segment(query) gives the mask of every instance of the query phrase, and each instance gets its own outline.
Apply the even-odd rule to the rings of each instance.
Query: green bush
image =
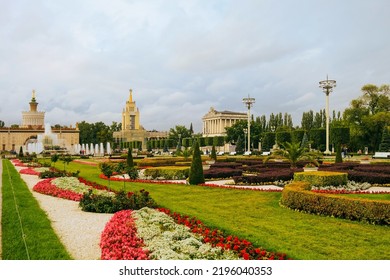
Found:
[[[200,149],[198,141],[196,141],[194,145],[194,149],[192,161],[190,170],[189,175],[189,182],[192,186],[193,185],[201,184],[205,182],[203,171],[202,161],[200,153]]]
[[[305,181],[316,187],[335,186],[343,185],[347,184],[348,178],[347,173],[336,172],[320,171],[314,171],[312,172],[300,172],[294,173],[294,181]]]
[[[149,192],[142,190],[136,193],[127,193],[123,191],[117,193],[114,197],[103,195],[97,195],[92,193],[92,190],[89,190],[89,192],[85,193],[79,203],[79,205],[83,211],[89,212],[104,213],[114,213],[119,211],[128,209],[137,210],[146,207],[154,208],[157,206],[154,200],[149,196]]]
[[[285,187],[282,193],[281,204],[292,209],[305,212],[310,213],[364,222],[381,225],[390,225],[390,201],[380,200],[371,200],[356,198],[351,198],[347,196],[341,196],[330,194],[318,193],[310,191],[310,183],[306,182],[293,182]]]
[[[154,168],[147,168],[144,173],[145,175],[154,179],[161,177],[162,177],[167,180],[178,179],[184,179],[188,178],[189,174],[189,167],[156,167]]]

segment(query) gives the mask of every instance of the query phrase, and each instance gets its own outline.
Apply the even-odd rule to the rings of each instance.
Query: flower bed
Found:
[[[166,209],[162,209],[156,210],[148,208],[144,208],[136,211],[128,210],[117,212],[107,224],[101,236],[101,240],[100,244],[102,251],[101,259],[114,259],[118,260],[133,259],[140,259],[171,260],[178,259],[182,260],[191,259],[207,259],[211,260],[222,259],[286,259],[286,254],[268,252],[261,248],[255,248],[249,241],[232,236],[225,236],[222,231],[208,229],[202,222],[195,218],[191,218],[174,213]]]
[[[37,168],[27,167],[29,168],[21,169],[19,172],[20,174],[33,175],[39,176],[41,173],[46,171],[50,169],[46,168]]]
[[[137,237],[137,230],[134,221],[134,219],[131,214],[132,210],[124,210],[114,214],[110,221],[106,225],[103,232],[102,232],[100,244],[101,250],[101,260],[148,260],[148,252],[142,248],[144,245],[142,239]]]
[[[231,250],[237,253],[242,258],[246,260],[264,260],[268,259],[271,260],[276,259],[283,260],[288,258],[285,253],[279,253],[269,252],[262,248],[258,248],[254,247],[252,243],[244,239],[239,239],[238,237],[224,234],[221,230],[215,229],[210,229],[205,226],[201,221],[193,217],[184,216],[174,212],[173,213],[168,209],[163,209],[159,209],[159,210],[171,216],[178,224],[182,224],[190,228],[192,232],[199,234],[203,237],[204,242],[209,243],[214,247],[218,247],[222,248],[226,250]]]
[[[55,179],[53,178],[48,178],[50,179],[46,179],[39,182],[33,187],[33,191],[52,196],[66,199],[75,201],[79,201],[81,199],[82,195],[75,192],[71,190],[68,190],[62,189],[58,187],[54,184],[51,182]]]
[[[80,201],[84,193],[89,191],[91,189],[91,185],[85,184],[86,180],[80,180],[75,177],[60,177],[56,178],[51,178],[43,180],[37,183],[33,188],[34,191],[48,195],[71,200],[76,201]],[[105,190],[101,190],[94,187],[94,193],[104,195],[113,195],[113,193],[108,192],[104,189]]]

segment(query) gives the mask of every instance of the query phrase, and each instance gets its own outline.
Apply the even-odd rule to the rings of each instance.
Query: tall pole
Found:
[[[326,106],[325,110],[326,118],[326,149],[324,153],[328,155],[332,154],[331,153],[331,151],[329,149],[329,95],[333,90],[334,87],[336,87],[336,81],[334,80],[329,80],[327,75],[327,79],[319,82],[319,87],[321,87],[326,95]]]
[[[246,106],[248,110],[248,124],[247,128],[248,134],[248,139],[247,144],[248,142],[248,148],[247,150],[249,153],[250,149],[250,115],[250,109],[253,103],[255,103],[255,98],[251,98],[250,99],[249,94],[247,98],[243,98],[243,102]]]

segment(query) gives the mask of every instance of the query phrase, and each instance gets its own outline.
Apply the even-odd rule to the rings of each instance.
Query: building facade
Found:
[[[142,149],[146,149],[146,141],[151,138],[164,138],[168,137],[168,132],[150,131],[145,130],[143,126],[140,123],[140,111],[136,105],[136,103],[133,99],[133,93],[130,88],[129,97],[127,101],[126,100],[125,106],[122,111],[122,127],[121,131],[114,132],[113,137],[117,143],[126,142],[130,142],[137,141],[142,142]]]
[[[226,136],[226,127],[230,127],[237,122],[242,120],[247,121],[247,113],[234,112],[230,111],[216,111],[212,106],[208,113],[203,116],[202,120],[203,124],[202,129],[202,135],[205,137],[222,136]]]
[[[6,127],[0,128],[0,147],[1,151],[7,151],[18,152],[21,146],[25,152],[29,143],[35,143],[38,141],[39,135],[44,135],[45,131],[45,112],[38,111],[38,104],[36,100],[35,91],[33,91],[31,100],[29,104],[31,109],[28,111],[22,112],[22,121],[20,126]],[[71,152],[74,145],[79,143],[79,131],[76,125],[75,129],[71,126],[69,127],[51,127],[52,132],[59,141],[60,145],[58,148],[65,149]]]

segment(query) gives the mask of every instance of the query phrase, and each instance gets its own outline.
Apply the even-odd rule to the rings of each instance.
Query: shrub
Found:
[[[334,217],[366,222],[381,225],[390,225],[390,201],[380,200],[372,200],[353,198],[346,196],[341,197],[333,194],[316,193],[310,191],[310,183],[306,182],[293,182],[285,187],[282,193],[281,204],[292,209],[305,212],[310,213]]]
[[[294,181],[305,181],[317,187],[330,186],[335,186],[344,185],[347,183],[348,179],[347,173],[335,172],[315,171],[313,172],[298,172],[294,174]]]
[[[233,177],[234,180],[236,184],[240,184],[255,185],[273,182],[278,181],[288,181],[292,179],[294,175],[294,171],[289,168],[285,170],[272,169],[258,174],[254,176],[237,176]]]
[[[204,175],[204,178],[208,179],[217,178],[215,179],[226,178],[230,178],[234,176],[241,176],[242,174],[242,170],[229,168],[210,168],[209,170],[205,170],[203,171]]]
[[[137,210],[146,207],[154,208],[157,206],[153,199],[149,195],[149,191],[141,190],[137,193],[126,193],[122,191],[117,193],[114,197],[93,194],[91,190],[84,194],[80,201],[79,205],[83,211],[89,212],[104,213],[114,213],[123,210]]]
[[[156,179],[160,177],[161,177],[167,180],[178,179],[184,179],[188,178],[189,174],[189,168],[187,167],[155,167],[151,168],[147,168],[144,172],[144,175],[153,178],[151,179]]]
[[[192,162],[189,174],[189,183],[193,185],[201,184],[205,182],[203,171],[202,162],[201,158],[199,145],[198,141],[195,141]]]

